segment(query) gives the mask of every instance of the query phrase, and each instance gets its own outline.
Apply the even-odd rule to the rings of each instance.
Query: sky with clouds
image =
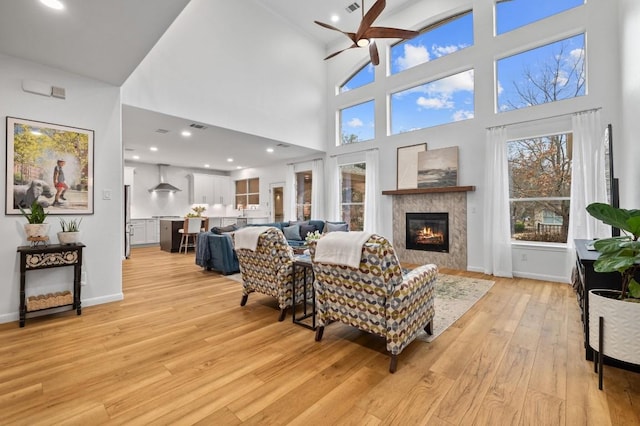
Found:
[[[395,134],[462,120],[474,118],[474,77],[473,68],[463,72],[434,81],[391,95],[391,133]],[[525,106],[515,91],[514,83],[522,85],[525,63],[532,75],[540,75],[546,64],[562,51],[564,57],[559,59],[563,69],[556,78],[559,84],[575,85],[575,75],[569,74],[570,65],[584,59],[584,35],[580,34],[565,40],[544,46],[498,61],[498,80],[497,84],[498,100],[497,110],[502,111]],[[473,17],[470,13],[405,42],[397,44],[391,48],[390,70],[392,75],[410,68],[462,50],[473,45]],[[496,4],[496,32],[500,34],[582,4],[584,0],[511,0]],[[341,111],[341,133],[358,135],[358,141],[374,139],[374,105],[371,101]],[[342,87],[341,91],[353,90],[363,85],[373,82],[374,74],[372,65],[368,64]]]

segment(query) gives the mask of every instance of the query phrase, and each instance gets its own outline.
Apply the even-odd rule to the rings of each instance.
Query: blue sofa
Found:
[[[195,263],[200,266],[208,270],[214,270],[227,275],[239,272],[239,266],[237,256],[233,247],[233,242],[230,233],[216,233],[209,231],[199,233],[197,242]],[[293,222],[276,222],[263,224],[247,225],[250,226],[273,226],[283,231],[287,235],[292,236],[292,229],[286,230],[284,229],[299,223]],[[312,226],[320,232],[324,232],[325,228],[325,221],[319,220],[310,220],[303,224],[307,226]],[[305,244],[306,232],[305,235],[300,235],[300,239],[287,239],[288,244],[293,247],[298,247]],[[345,222],[329,222],[332,226],[348,228]],[[301,228],[304,230],[311,228]]]

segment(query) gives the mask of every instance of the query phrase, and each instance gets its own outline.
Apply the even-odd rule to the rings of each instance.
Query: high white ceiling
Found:
[[[39,0],[0,0],[0,53],[21,58],[120,86],[133,71],[190,0],[62,0],[66,7],[64,11],[55,11],[42,6]],[[264,165],[271,157],[263,151],[265,146],[274,146],[280,160],[315,154],[314,150],[293,146],[288,148],[278,147],[278,142],[201,123],[208,128],[202,130],[192,129],[192,136],[187,139],[179,135],[181,130],[190,126],[194,122],[186,118],[179,118],[123,106],[123,142],[125,146],[125,159],[131,160],[133,155],[140,155],[140,161],[202,168],[206,162],[215,170],[235,170],[238,165],[246,167]],[[315,25],[314,20],[324,22],[346,31],[355,31],[361,19],[362,7],[349,14],[345,7],[355,2],[362,4],[361,0],[251,0],[259,7],[264,7],[279,17],[288,25],[328,48],[342,49],[351,43],[343,34]],[[386,8],[377,22],[405,7],[421,0],[388,0]],[[365,0],[364,10],[370,9],[375,0]],[[152,143],[160,149],[156,153],[147,149]],[[330,20],[334,13],[341,18],[337,23]],[[226,163],[226,157],[234,157],[234,163]],[[157,129],[170,130],[165,134],[156,133]],[[216,152],[210,151],[214,145]]]

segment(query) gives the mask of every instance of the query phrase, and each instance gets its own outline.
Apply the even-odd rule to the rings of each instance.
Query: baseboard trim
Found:
[[[85,308],[85,307],[120,301],[124,299],[123,293],[118,293],[116,294],[108,295],[94,298],[86,299],[82,299],[82,307]],[[18,311],[0,315],[0,324],[14,322],[19,322],[19,313]]]

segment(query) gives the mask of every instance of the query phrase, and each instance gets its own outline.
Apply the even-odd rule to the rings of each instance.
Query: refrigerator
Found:
[[[124,192],[124,256],[126,259],[130,258],[131,250],[131,234],[132,230],[131,221],[131,186],[125,184],[123,194]]]

